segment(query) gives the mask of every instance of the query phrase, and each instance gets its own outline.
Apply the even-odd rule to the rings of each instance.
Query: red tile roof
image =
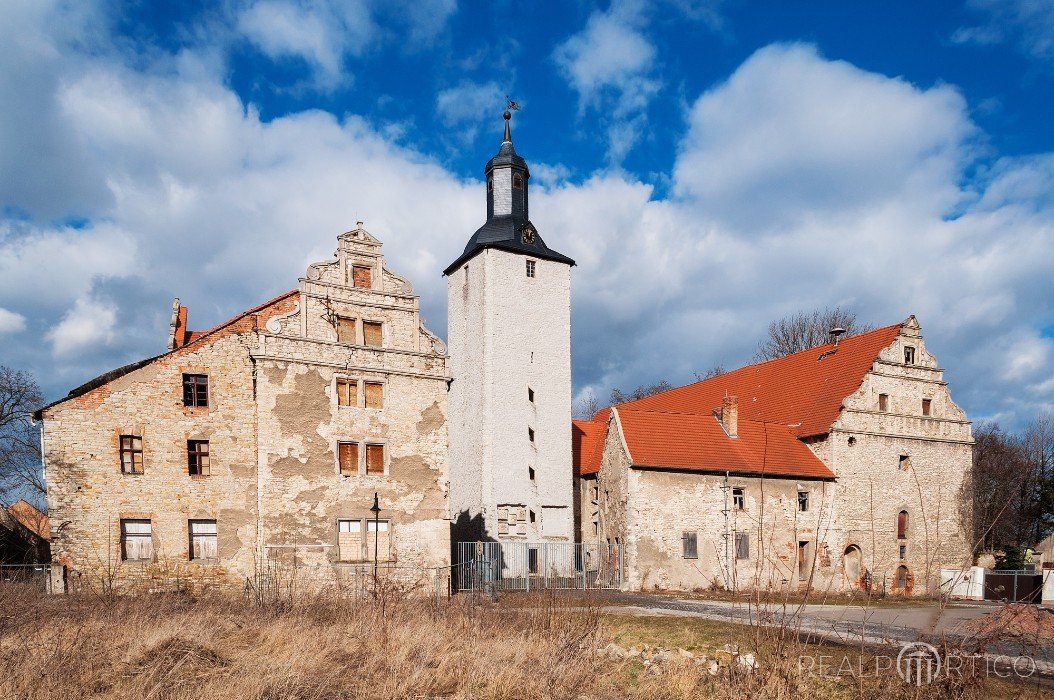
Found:
[[[835,475],[818,457],[785,426],[738,420],[738,438],[729,438],[714,415],[624,410],[619,406],[618,415],[634,467],[670,468],[693,471],[793,477],[815,479],[833,479]]]
[[[724,396],[738,396],[739,420],[754,420],[791,426],[797,437],[826,434],[839,415],[843,400],[857,390],[882,349],[891,344],[900,332],[902,324],[895,324],[842,340],[836,350],[830,343],[784,357],[744,367],[716,377],[619,405],[620,410],[707,414],[720,407]]]
[[[599,471],[604,445],[606,441],[610,412],[609,407],[598,412],[591,420],[578,420],[572,421],[572,440],[573,462],[575,473],[579,475],[588,475],[595,474]]]
[[[781,358],[752,365],[706,380],[615,406],[634,466],[809,478],[834,478],[834,474],[800,439],[827,433],[840,414],[843,400],[857,390],[880,353],[896,339],[903,325],[896,324],[841,340],[837,348],[830,343]],[[602,420],[576,421],[573,428],[573,463],[576,474],[593,474],[599,469],[608,422],[606,409]],[[738,438],[729,438],[714,415],[726,395],[738,398]]]
[[[23,499],[21,499],[8,507],[8,512],[11,516],[25,527],[43,539],[48,540],[50,539],[49,519],[47,515]]]

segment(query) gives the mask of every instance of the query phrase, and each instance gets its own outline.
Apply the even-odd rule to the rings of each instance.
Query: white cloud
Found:
[[[584,29],[570,37],[555,49],[553,58],[579,96],[580,115],[588,109],[608,111],[611,116],[609,128],[609,161],[617,164],[640,138],[646,123],[642,113],[663,84],[656,74],[657,50],[644,33],[644,6],[634,0],[614,2],[607,12],[596,11],[591,14]]]
[[[275,60],[299,58],[311,68],[315,87],[325,90],[332,89],[351,79],[352,73],[344,68],[344,56],[359,57],[382,42],[399,41],[410,50],[418,50],[432,43],[456,9],[456,0],[416,0],[412,2],[392,2],[388,0],[369,0],[350,2],[335,0],[251,0],[235,9],[234,28],[267,56]]]
[[[957,29],[951,36],[952,43],[984,45],[998,44],[1007,41],[1013,41],[1023,53],[1044,61],[1054,59],[1054,0],[969,0],[966,5],[987,20],[979,26],[964,26]]]
[[[17,333],[25,329],[26,325],[26,320],[24,316],[20,314],[1,307],[0,308],[0,334],[9,333]]]
[[[497,117],[505,105],[505,91],[494,81],[482,83],[468,80],[463,80],[455,86],[441,90],[436,98],[436,110],[443,124],[449,127],[457,127],[456,132],[461,143],[473,143],[482,124],[487,123],[493,126]]]
[[[45,338],[52,344],[52,354],[57,358],[67,357],[75,353],[88,351],[95,344],[109,345],[115,339],[116,313],[113,308],[90,299],[79,298],[58,324],[46,333]]]

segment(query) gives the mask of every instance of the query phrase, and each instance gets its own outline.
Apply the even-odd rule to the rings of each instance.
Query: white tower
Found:
[[[573,540],[571,437],[570,274],[574,261],[548,248],[527,216],[529,169],[512,145],[509,121],[512,115],[506,110],[504,139],[497,155],[486,164],[487,221],[470,239],[462,255],[443,272],[448,278],[448,343],[452,380],[449,399],[450,491],[454,541],[491,540]]]

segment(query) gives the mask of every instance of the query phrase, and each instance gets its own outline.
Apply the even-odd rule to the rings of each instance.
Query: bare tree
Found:
[[[830,341],[829,331],[837,327],[845,329],[847,337],[872,330],[873,326],[860,322],[853,311],[839,307],[797,313],[769,323],[767,338],[759,344],[755,357],[757,361],[770,360],[824,344]]]
[[[38,432],[31,422],[31,412],[40,407],[44,401],[41,389],[31,374],[0,365],[0,494],[5,500],[12,496],[27,496],[42,503],[46,492],[42,474]]]
[[[669,382],[664,379],[653,385],[640,385],[627,394],[618,388],[613,389],[611,393],[611,404],[617,404],[640,399],[669,390],[673,387]]]
[[[575,420],[591,420],[601,408],[599,401],[594,393],[591,391],[574,404],[572,413]]]
[[[727,372],[726,368],[720,363],[715,365],[701,374],[695,371],[695,377],[697,381],[701,381],[723,375]]]

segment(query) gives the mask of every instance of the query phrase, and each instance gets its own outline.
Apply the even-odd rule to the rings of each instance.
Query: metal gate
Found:
[[[548,589],[579,590],[620,588],[623,580],[622,545],[594,544],[564,542],[457,542],[456,547],[456,560],[452,568],[452,586],[458,591],[524,591]]]
[[[999,601],[1040,603],[1042,598],[1043,580],[1042,574],[1031,571],[1025,571],[1003,570],[986,572],[984,579],[984,600],[989,601]]]

